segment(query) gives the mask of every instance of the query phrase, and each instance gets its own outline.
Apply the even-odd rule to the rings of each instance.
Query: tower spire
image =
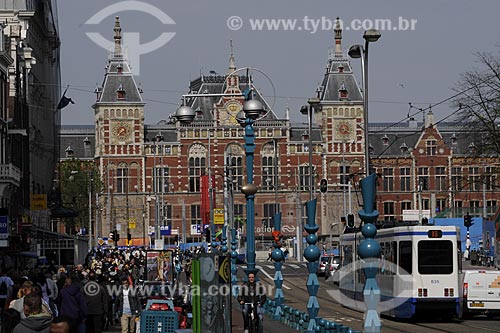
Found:
[[[114,56],[119,58],[122,54],[121,41],[122,36],[121,35],[121,28],[118,15],[115,19],[114,32]]]
[[[338,18],[337,16],[334,30],[335,48],[335,58],[339,58],[343,57],[342,47],[341,43],[342,39],[342,30],[339,17]]]
[[[235,71],[236,69],[235,61],[233,51],[233,44],[231,39],[230,42],[230,56],[229,63],[228,74],[229,74]]]

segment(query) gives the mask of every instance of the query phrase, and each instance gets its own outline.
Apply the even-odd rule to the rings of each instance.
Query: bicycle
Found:
[[[249,320],[249,333],[258,333],[262,332],[261,328],[260,317],[257,310],[259,308],[253,302],[249,302],[249,303],[245,302],[244,305],[247,309],[247,313]]]

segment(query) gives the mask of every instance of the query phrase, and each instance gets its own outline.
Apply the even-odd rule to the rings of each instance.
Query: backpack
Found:
[[[0,295],[7,295],[8,287],[6,283],[5,279],[3,279],[1,284],[0,285]]]

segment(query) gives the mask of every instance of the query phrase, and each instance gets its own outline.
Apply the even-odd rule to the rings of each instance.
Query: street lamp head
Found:
[[[369,29],[365,31],[363,37],[367,42],[376,42],[381,36],[381,32],[375,29]]]
[[[351,46],[348,52],[348,55],[352,58],[361,58],[362,50],[362,46],[360,45],[354,45],[352,46]]]
[[[179,121],[184,124],[188,124],[192,122],[195,116],[195,112],[194,111],[191,107],[183,105],[177,110],[174,117]]]
[[[255,120],[262,114],[263,110],[263,106],[261,102],[257,100],[249,100],[244,103],[243,110],[247,118],[254,120]]]
[[[236,118],[237,122],[241,125],[239,126],[245,127],[246,124],[245,123],[246,118],[245,113],[243,110],[241,110],[237,113]]]
[[[318,98],[309,98],[308,100],[308,104],[315,109],[316,109],[317,111],[320,106],[320,99]]]
[[[300,110],[300,113],[304,115],[308,115],[309,111],[309,106],[307,105],[303,105]]]

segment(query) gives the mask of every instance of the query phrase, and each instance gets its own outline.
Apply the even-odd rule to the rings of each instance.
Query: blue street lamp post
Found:
[[[246,276],[247,278],[250,273],[258,274],[258,270],[255,263],[255,232],[254,228],[255,224],[254,214],[255,212],[254,201],[257,188],[253,182],[254,155],[255,147],[255,133],[253,125],[256,119],[260,117],[263,111],[262,103],[256,100],[248,100],[244,102],[243,111],[245,116],[244,120],[240,118],[240,124],[246,130],[244,135],[245,141],[246,171],[247,179],[247,184],[243,186],[241,190],[246,199],[246,211],[247,227],[246,254],[247,266],[245,270]]]
[[[316,215],[316,207],[317,199],[313,197],[314,180],[313,176],[312,155],[312,119],[315,108],[319,107],[319,99],[315,98],[308,99],[309,106],[303,106],[301,109],[301,113],[308,115],[308,141],[309,163],[309,200],[306,204],[307,224],[303,227],[309,235],[305,238],[308,245],[304,250],[304,256],[308,262],[307,264],[309,275],[307,283],[307,288],[310,296],[307,307],[309,316],[309,320],[307,332],[315,332],[317,325],[316,320],[319,310],[319,304],[316,295],[319,288],[319,284],[316,273],[319,258],[321,253],[316,244],[318,239],[316,233],[319,229],[319,227],[316,223],[315,219]]]
[[[375,279],[378,268],[378,260],[381,250],[379,243],[374,239],[378,230],[373,223],[377,220],[379,213],[374,208],[376,189],[376,179],[377,177],[375,173],[370,174],[368,126],[368,48],[370,42],[376,42],[381,36],[380,32],[374,29],[366,30],[363,36],[365,40],[365,48],[361,45],[355,45],[350,48],[348,54],[353,58],[361,58],[362,66],[362,74],[364,86],[363,93],[364,113],[365,162],[366,178],[361,181],[363,201],[363,210],[359,210],[359,215],[364,224],[361,231],[365,238],[360,244],[358,248],[358,252],[363,261],[363,268],[366,278],[363,294],[367,310],[365,317],[364,328],[364,332],[377,333],[381,332],[381,325],[377,309],[377,305],[380,300],[380,290]]]

